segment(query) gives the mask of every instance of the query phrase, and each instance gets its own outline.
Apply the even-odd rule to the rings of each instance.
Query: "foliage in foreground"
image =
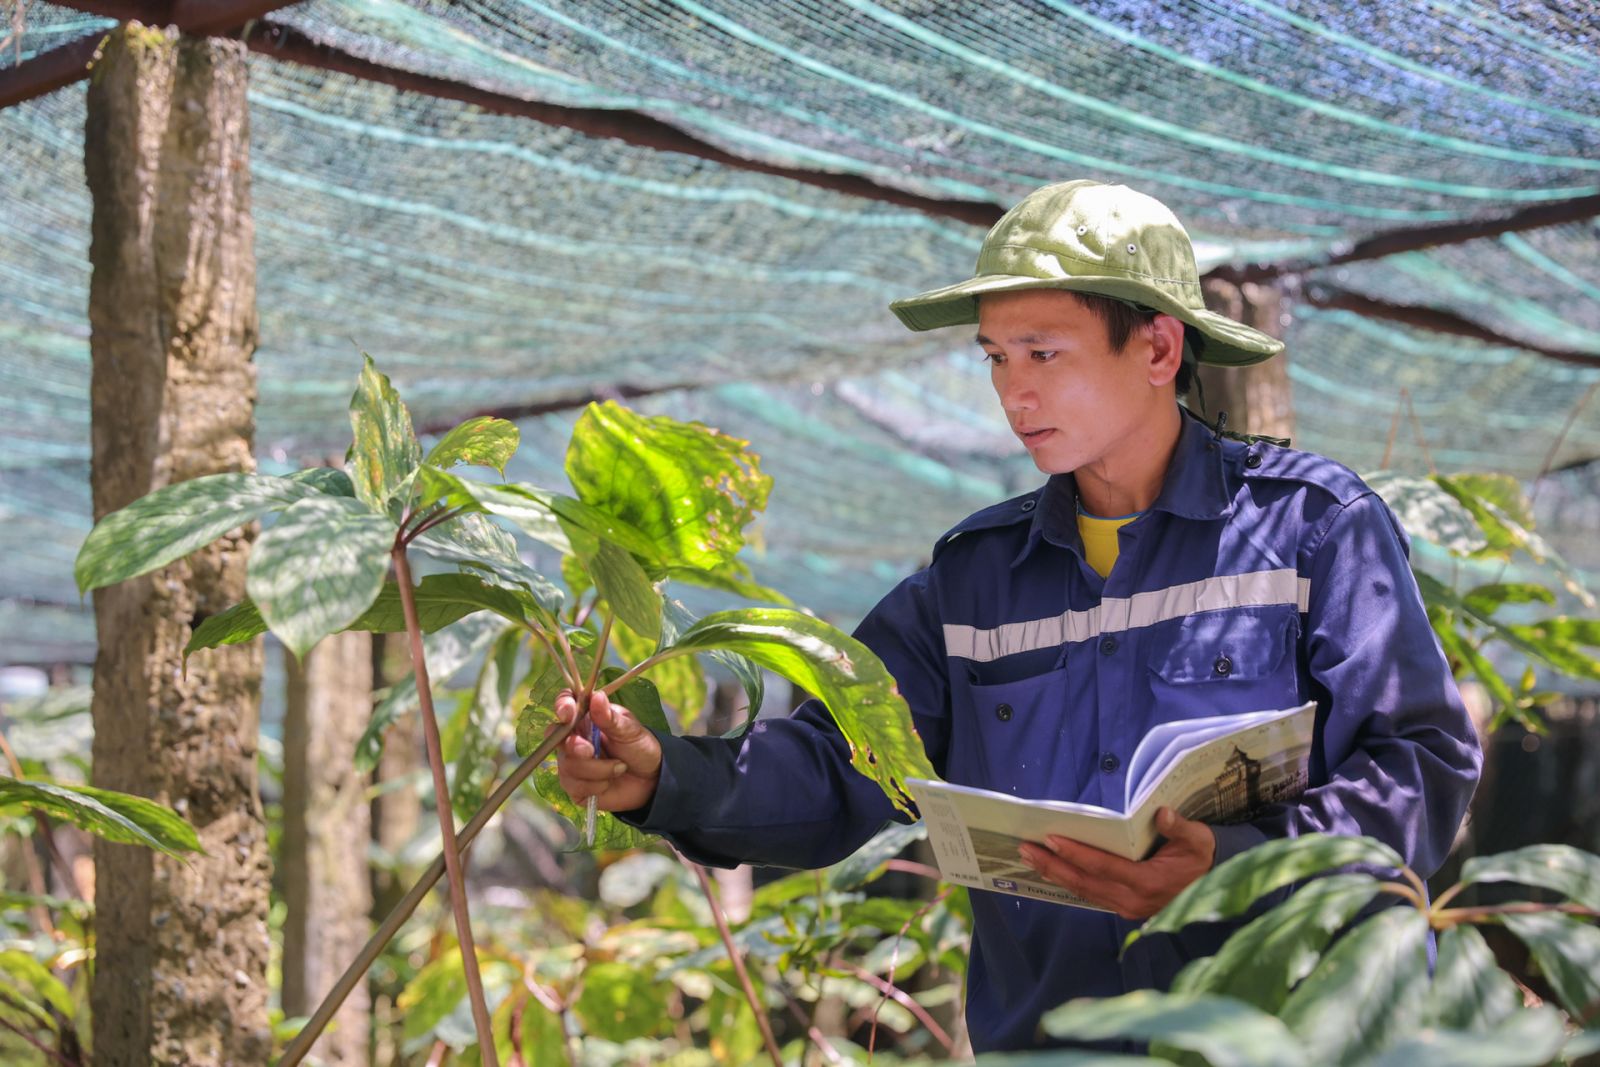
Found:
[[[1240,854],[1196,882],[1129,938],[1169,933],[1190,924],[1249,917],[1256,902],[1304,882],[1282,902],[1244,923],[1215,955],[1191,962],[1167,993],[1143,991],[1109,999],[1072,1001],[1045,1015],[1045,1032],[1073,1042],[1130,1041],[1149,1044],[1149,1055],[1067,1051],[983,1058],[984,1065],[1062,1064],[1208,1064],[1212,1067],[1312,1067],[1353,1064],[1381,1067],[1528,1067],[1572,1060],[1600,1049],[1600,1030],[1589,1030],[1600,1004],[1600,857],[1563,845],[1538,845],[1465,862],[1459,882],[1429,904],[1422,881],[1390,848],[1372,839],[1313,835],[1267,843]],[[1499,966],[1481,930],[1500,926],[1525,946],[1560,1010],[1541,1002]],[[1463,893],[1489,883],[1514,883],[1561,899],[1547,903],[1525,900],[1466,906],[1457,903]],[[1429,935],[1437,936],[1437,964],[1429,975]]]
[[[882,663],[864,645],[813,617],[788,607],[721,611],[696,620],[663,593],[673,580],[755,598],[782,599],[755,584],[737,556],[746,543],[744,529],[765,506],[771,483],[747,444],[700,425],[643,416],[612,403],[588,406],[573,429],[564,467],[574,495],[525,484],[501,484],[465,478],[453,468],[476,464],[503,474],[520,441],[514,424],[490,417],[472,418],[449,432],[424,456],[404,403],[369,358],[351,401],[352,444],[344,471],[321,467],[281,477],[242,473],[212,475],[164,487],[101,520],[86,539],[75,565],[80,589],[98,588],[155,570],[250,522],[272,519],[249,553],[245,601],[198,625],[185,653],[248,640],[269,629],[299,656],[328,634],[348,629],[408,633],[444,854],[416,888],[424,891],[445,873],[481,1061],[494,1065],[498,1050],[472,935],[461,850],[575,725],[552,722],[549,705],[563,686],[586,708],[591,692],[615,694],[649,726],[669,728],[661,696],[682,700],[705,690],[703,677],[681,665],[704,653],[720,658],[745,681],[755,713],[763,667],[820,696],[851,746],[853,763],[903,809],[910,810],[900,782],[932,773],[907,709]],[[441,732],[435,711],[424,635],[482,612],[494,618],[461,653],[486,656],[480,685]],[[518,733],[522,763],[489,794],[498,767],[490,715],[524,701]],[[557,551],[572,598],[521,559],[511,536],[489,518],[504,520]],[[297,1061],[378,951],[369,945],[286,1052],[286,1065]],[[635,832],[590,808],[586,822],[591,844],[636,844]],[[381,709],[363,752],[369,760],[403,697]],[[449,569],[412,580],[413,548]],[[728,949],[744,995],[754,1005],[759,999],[738,952]],[[540,793],[559,807],[563,799],[546,774]],[[458,835],[451,812],[476,813]],[[757,1013],[766,1046],[776,1052],[764,1015]],[[398,922],[421,899],[409,893]]]

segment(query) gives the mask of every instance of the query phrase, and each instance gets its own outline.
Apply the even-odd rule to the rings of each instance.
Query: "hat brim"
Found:
[[[983,295],[1032,289],[1056,289],[1100,295],[1147,307],[1175,317],[1198,330],[1207,339],[1198,362],[1226,366],[1243,366],[1263,361],[1283,351],[1284,343],[1237,321],[1202,308],[1190,308],[1147,284],[1125,278],[1102,276],[1079,276],[1055,279],[989,274],[891,303],[890,308],[906,327],[916,332],[978,322],[978,298]]]

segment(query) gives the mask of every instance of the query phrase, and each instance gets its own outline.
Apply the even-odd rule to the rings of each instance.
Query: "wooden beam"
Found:
[[[197,36],[206,35],[221,36],[230,35],[248,22],[301,1],[297,0],[59,0],[66,6],[88,13],[124,21],[138,21],[149,26],[177,26],[182,32]]]
[[[1489,344],[1523,349],[1556,361],[1600,369],[1600,354],[1555,348],[1513,338],[1451,311],[1432,307],[1396,304],[1335,287],[1315,284],[1307,287],[1302,296],[1305,303],[1318,308],[1349,311],[1366,317],[1396,322],[1409,326],[1471,339]]]

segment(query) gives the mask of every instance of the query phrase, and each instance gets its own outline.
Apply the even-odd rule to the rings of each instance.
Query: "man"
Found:
[[[1111,914],[974,890],[974,941],[968,984],[968,1028],[977,1051],[1032,1047],[1042,1012],[1072,997],[1167,986],[1186,960],[1214,951],[1228,930],[1202,927],[1141,940],[1119,957],[1126,933],[1213,865],[1268,838],[1315,832],[1371,835],[1388,843],[1424,876],[1442,862],[1465,812],[1481,763],[1475,733],[1429,626],[1408,566],[1405,537],[1385,505],[1350,471],[1325,458],[1268,444],[1225,439],[1175,403],[1196,362],[1243,366],[1277,354],[1280,342],[1204,309],[1190,238],[1163,204],[1124,187],[1077,181],[1042,188],[1007,213],[985,238],[974,278],[891,305],[906,326],[919,330],[974,322],[1006,418],[1048,480],[1043,488],[976,513],[939,539],[930,565],[892,590],[856,631],[895,675],[935,769],[948,781],[1018,794],[1120,806],[1126,765],[1142,735],[1162,721],[1318,703],[1310,787],[1297,803],[1272,807],[1248,824],[1209,827],[1163,811],[1157,824],[1166,841],[1144,862],[1129,862],[1059,838],[1023,848],[1026,863]],[[577,802],[590,796],[704,862],[819,866],[848,855],[894,814],[878,787],[849,768],[846,743],[814,700],[786,719],[760,721],[742,741],[656,736],[600,697],[589,710],[606,737],[606,759],[575,734],[558,755],[563,785]],[[556,707],[565,721],[577,713],[570,693]]]

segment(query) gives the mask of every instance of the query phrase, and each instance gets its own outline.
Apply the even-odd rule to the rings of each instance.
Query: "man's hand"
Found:
[[[1142,920],[1156,913],[1188,886],[1211,868],[1215,851],[1215,838],[1207,824],[1183,818],[1166,806],[1157,812],[1155,828],[1168,840],[1145,861],[1131,861],[1056,835],[1047,836],[1046,847],[1027,843],[1019,850],[1024,862],[1047,879],[1069,890],[1086,901],[1112,911],[1126,919]]]
[[[600,811],[629,811],[643,807],[653,798],[659,781],[662,756],[659,740],[622,706],[612,704],[604,693],[595,692],[590,700],[590,714],[556,749],[559,783],[575,803],[582,805],[593,795]],[[553,708],[560,723],[572,722],[578,714],[576,697],[569,689],[561,691]],[[597,757],[588,737],[588,719],[601,730],[605,756]]]

